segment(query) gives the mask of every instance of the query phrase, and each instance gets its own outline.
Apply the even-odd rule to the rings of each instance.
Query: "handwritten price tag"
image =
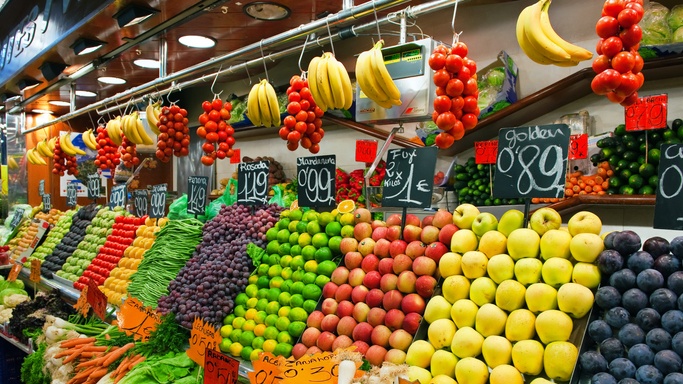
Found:
[[[641,97],[633,104],[625,108],[625,123],[627,131],[634,131],[654,129],[665,128],[667,124],[668,98],[666,94]]]
[[[101,292],[97,284],[91,278],[88,282],[87,302],[93,309],[94,313],[104,321],[106,317],[107,297]]]
[[[281,368],[284,364],[284,358],[281,356],[276,357],[271,353],[265,352],[260,354],[259,359],[253,362],[253,372],[247,373],[251,384],[276,384],[281,382],[283,378]]]
[[[230,164],[237,164],[241,162],[241,151],[238,147],[238,149],[233,149],[233,155],[234,156],[230,157]]]
[[[17,264],[14,265],[10,271],[8,276],[7,281],[12,282],[16,281],[17,278],[19,274],[22,269],[22,265],[17,263]]]
[[[238,377],[239,363],[238,361],[212,349],[206,348],[206,354],[205,365],[204,384],[234,384],[238,382]]]
[[[298,360],[285,360],[284,364],[281,368],[283,377],[282,384],[309,383],[329,383],[338,381],[338,364],[335,360],[335,354],[328,352],[324,352],[302,357]]]
[[[189,342],[190,346],[186,354],[194,361],[201,366],[205,366],[205,355],[207,349],[217,350],[221,340],[219,332],[210,324],[205,322],[199,318],[195,318],[191,332],[191,336]]]
[[[376,157],[378,144],[377,140],[356,140],[355,160],[359,162],[372,163]]]
[[[162,322],[159,315],[154,309],[144,306],[137,298],[128,297],[120,309],[117,315],[118,327],[128,335],[133,335],[136,340],[140,340],[144,342],[148,341],[151,333]]]
[[[90,304],[89,306],[87,298],[88,294],[88,286],[86,285],[81,292],[81,293],[77,301],[74,305],[73,308],[84,317],[87,317],[90,309]]]
[[[30,275],[29,280],[35,283],[39,283],[41,279],[41,261],[38,259],[32,259],[31,262]]]
[[[570,135],[570,143],[568,159],[570,160],[585,159],[587,158],[588,150],[588,134],[581,134],[579,135]]]
[[[485,141],[475,142],[475,164],[495,164],[496,160],[498,144],[498,140],[491,140],[489,141]]]

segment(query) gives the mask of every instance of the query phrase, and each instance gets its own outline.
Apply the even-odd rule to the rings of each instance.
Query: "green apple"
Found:
[[[579,262],[574,265],[572,276],[572,282],[580,284],[588,288],[593,289],[597,288],[600,283],[601,279],[601,274],[598,268],[595,264],[582,262]]]
[[[531,216],[529,220],[529,224],[531,228],[535,231],[541,236],[549,230],[554,229],[559,229],[562,223],[562,219],[560,215],[556,210],[547,207],[543,207],[535,211]]]
[[[524,258],[515,262],[514,272],[516,280],[526,286],[539,282],[541,279],[542,264],[541,260],[533,258]]]
[[[561,258],[552,258],[545,261],[542,268],[542,277],[544,282],[549,285],[558,288],[562,285],[571,281],[573,268],[571,261]]]
[[[471,229],[472,224],[475,219],[480,212],[478,208],[471,204],[461,204],[453,211],[453,223],[460,229]]]
[[[586,315],[592,307],[594,302],[594,295],[590,289],[577,283],[567,283],[558,289],[557,299],[559,309],[574,318],[580,318]]]
[[[534,258],[538,257],[540,248],[540,236],[536,231],[526,228],[521,228],[513,231],[509,234],[507,242],[508,254],[516,261],[523,258]]]
[[[460,229],[454,233],[452,237],[450,246],[451,248],[451,252],[459,253],[460,254],[464,254],[465,252],[477,250],[478,244],[478,239],[475,233],[468,229]]]
[[[598,234],[590,233],[579,233],[572,238],[569,245],[571,254],[577,261],[593,263],[601,252],[604,250],[604,243],[602,239]]]
[[[490,258],[487,264],[487,271],[488,275],[495,283],[499,284],[504,281],[510,279],[514,279],[514,269],[515,263],[509,255],[505,254],[499,254]]]
[[[544,283],[535,283],[528,286],[525,295],[525,301],[529,310],[534,313],[539,313],[548,310],[557,309],[557,290],[549,285]]]
[[[524,214],[521,210],[512,209],[505,212],[501,217],[498,223],[497,230],[504,234],[507,237],[514,230],[519,228],[523,228],[524,224]]]
[[[472,231],[478,236],[482,236],[489,231],[496,230],[498,225],[498,221],[496,217],[492,214],[488,212],[482,212],[477,215],[471,225]]]
[[[568,228],[571,235],[575,236],[580,233],[591,233],[599,235],[602,230],[602,223],[600,218],[595,214],[591,212],[585,211],[580,211],[575,214],[569,219],[568,224]]]
[[[541,235],[540,246],[540,255],[545,260],[556,257],[567,259],[571,256],[570,249],[570,244],[572,237],[568,232],[560,229],[552,229]]]
[[[492,230],[485,233],[479,240],[478,250],[484,253],[489,258],[499,254],[504,254],[507,250],[507,237],[500,232],[495,230]]]
[[[483,252],[475,251],[468,251],[462,255],[461,264],[462,271],[463,275],[469,279],[473,279],[485,276],[487,272],[487,268],[488,258]]]

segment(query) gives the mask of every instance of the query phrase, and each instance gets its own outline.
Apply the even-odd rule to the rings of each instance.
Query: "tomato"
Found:
[[[437,127],[442,130],[446,131],[452,128],[455,124],[456,119],[454,115],[454,114],[449,111],[442,113],[437,117],[436,122]]]
[[[234,156],[234,152],[233,149],[228,149],[230,150],[226,151],[226,157],[231,158]]]
[[[477,94],[478,90],[478,86],[476,78],[470,77],[470,79],[466,81],[465,88],[463,94],[466,95],[473,95]]]
[[[218,111],[222,108],[223,104],[223,102],[219,99],[221,98],[217,98],[212,101],[212,109],[216,111]]]
[[[436,136],[435,140],[435,144],[438,148],[443,149],[449,148],[454,142],[454,137],[451,135],[445,132],[441,132]]]
[[[608,92],[606,95],[609,100],[614,103],[622,103],[625,98],[625,97],[617,95],[615,92]]]
[[[458,96],[451,99],[451,110],[449,110],[457,116],[457,112],[462,110],[464,106],[464,99],[462,96]]]
[[[230,136],[234,134],[234,128],[232,126],[228,125],[227,126],[225,130],[226,133]]]
[[[467,45],[463,42],[458,42],[451,48],[450,52],[454,54],[458,55],[463,58],[465,58],[466,57],[468,53],[468,49]]]
[[[438,96],[442,96],[447,95],[447,88],[437,86],[436,89],[435,94]],[[452,81],[452,79],[448,81]]]
[[[215,132],[208,132],[206,136],[206,140],[210,142],[214,142],[218,141],[218,134]]]
[[[470,130],[476,127],[476,126],[478,122],[478,117],[475,115],[471,113],[465,113],[461,118],[462,123],[465,130],[466,131]]]
[[[214,161],[214,159],[208,156],[202,156],[201,159],[202,164],[208,166],[209,166],[213,165]]]
[[[435,72],[433,76],[433,81],[436,86],[445,87],[450,79],[451,79],[451,75],[448,71],[444,69],[440,69]]]
[[[216,157],[219,159],[225,159],[226,155],[226,152],[221,150],[217,150],[219,151],[216,151]]]
[[[637,76],[630,72],[628,72],[621,75],[621,81],[619,86],[613,91],[618,95],[625,98],[634,92],[639,89],[640,82]]]
[[[454,137],[454,140],[460,140],[463,136],[464,138],[465,131],[463,123],[459,120],[456,120],[454,127],[450,130],[447,132]]]
[[[302,110],[309,111],[311,108],[311,103],[309,100],[303,99],[299,102]]]
[[[287,137],[287,141],[292,141],[297,142],[299,141],[301,137],[301,133],[297,131],[292,131],[288,133]]]
[[[219,112],[220,112],[221,119],[225,120],[229,120],[231,116],[230,111],[224,108],[221,108]]]
[[[445,45],[441,44],[434,49],[434,52],[444,55],[444,59],[450,52],[450,50]]]
[[[316,117],[314,112],[313,111],[309,111],[307,112],[308,116],[306,120],[307,123],[313,123]]]
[[[450,111],[451,107],[451,99],[447,96],[437,96],[434,101],[433,104],[435,111],[441,114],[445,112]]]
[[[602,44],[604,41],[604,39],[600,38],[602,39],[599,39],[596,45],[596,52],[598,55],[602,55]]]
[[[629,106],[633,104],[637,101],[638,101],[638,92],[636,91],[630,95],[625,98],[624,99],[620,104],[625,107]]]
[[[624,28],[628,28],[633,25],[638,23],[642,17],[642,15],[639,15],[637,11],[629,8],[626,8],[620,12],[617,18],[620,26]]]
[[[310,89],[307,87],[303,87],[299,92],[300,95],[302,99],[311,100],[312,96],[311,95]]]
[[[218,128],[218,126],[216,122],[214,121],[209,121],[205,124],[205,128],[207,132],[216,132]]]
[[[291,151],[295,151],[298,147],[299,146],[298,141],[287,141],[287,148]]]
[[[438,119],[439,113],[435,111],[434,111],[432,113],[432,120],[435,124],[436,122],[437,117]]]
[[[323,136],[322,134],[318,132],[315,132],[311,134],[310,133],[309,137],[312,143],[312,144],[316,144],[320,142],[321,141]]]
[[[283,120],[283,122],[284,126],[290,129],[294,128],[294,127],[297,122],[296,118],[294,116],[288,115]]]
[[[169,140],[168,139],[169,135],[167,133],[163,133],[162,131],[162,133],[158,135],[158,140],[163,141]]]
[[[228,135],[225,131],[219,131],[217,132],[218,136],[218,141],[223,142],[227,139]],[[179,140],[182,140],[182,136],[181,139]]]
[[[594,59],[592,66],[593,71],[597,74],[601,73],[607,69],[611,68],[611,65],[610,60],[607,56],[603,55],[600,55]]]
[[[300,141],[300,143],[303,148],[308,149],[311,147],[312,143],[309,137],[302,137]]]
[[[628,50],[637,50],[638,45],[642,39],[642,30],[640,26],[635,24],[626,29],[622,30],[619,35],[619,38],[622,40],[624,48]]]
[[[324,114],[324,112],[320,107],[316,106],[315,107],[314,112],[316,116],[316,117],[321,118]]]
[[[217,131],[220,132],[224,132],[227,127],[227,123],[223,120],[222,120],[218,123],[217,127]]]
[[[313,123],[317,130],[318,129],[322,127],[322,121],[321,119],[316,117],[316,118]]]
[[[305,111],[300,110],[299,112],[295,114],[295,119],[296,117],[297,122],[305,122],[308,118],[308,113]]]
[[[202,104],[202,109],[206,112],[208,112],[212,110],[212,103],[207,101],[204,101]]]
[[[305,133],[307,134],[311,134],[311,133],[315,132],[316,128],[316,125],[312,123],[307,123],[307,128]]]
[[[180,111],[180,107],[177,105],[170,105],[172,106],[168,107],[168,113],[173,114],[179,113]]]
[[[445,89],[446,94],[451,97],[456,97],[460,96],[463,92],[464,88],[464,85],[462,81],[458,79],[451,79],[447,84],[446,88]]]
[[[229,112],[233,111],[232,110],[232,104],[228,101],[227,100],[224,104],[223,108],[227,110]]]
[[[428,62],[429,65],[432,70],[436,71],[441,69],[444,68],[447,58],[444,54],[436,52],[435,52],[430,55]]]
[[[632,53],[634,57],[634,66],[632,70],[633,73],[640,73],[644,65],[644,61],[640,55],[637,51],[632,51]]]
[[[308,124],[303,121],[298,121],[295,125],[294,129],[299,132],[302,133],[306,132],[308,128]]]
[[[299,76],[295,76],[297,77],[293,79],[291,84],[294,91],[299,91],[307,85],[307,84],[308,83]]]
[[[616,17],[608,16],[602,16],[596,24],[596,33],[600,38],[606,39],[613,36],[617,36],[620,29],[619,22]]]
[[[279,129],[278,133],[281,139],[286,140],[288,133],[289,135],[290,130],[288,127],[284,126]]]
[[[203,113],[199,116],[198,120],[201,125],[205,125],[209,120],[209,118],[207,114],[206,113]]]
[[[606,0],[603,6],[602,12],[602,16],[611,16],[616,18],[621,11],[625,7],[625,2],[622,0]]]
[[[469,68],[465,66],[461,69],[461,71],[457,74],[457,78],[461,80],[464,84],[465,83],[471,78],[471,72]]]
[[[309,150],[312,154],[317,154],[319,152],[320,148],[319,144],[312,144]]]
[[[462,109],[464,113],[472,113],[477,107],[477,100],[475,97],[471,96],[466,96],[464,99],[464,103]]]
[[[635,57],[631,52],[623,51],[613,57],[611,61],[612,68],[623,74],[632,70],[635,64]]]
[[[454,54],[450,54],[446,57],[445,64],[445,69],[453,74],[458,73],[463,66],[463,60],[461,56]]]
[[[614,57],[618,53],[622,51],[623,47],[622,39],[616,36],[612,36],[604,40],[602,44],[601,50],[603,54],[610,58]]]
[[[591,83],[591,87],[596,94],[601,95],[607,94],[617,88],[621,83],[621,74],[617,71],[613,69],[608,69],[603,72],[595,76]]]
[[[209,119],[215,122],[217,122],[222,119],[221,118],[220,112],[217,110],[213,110],[208,113],[208,115]],[[178,114],[174,115],[174,120],[178,122],[182,121],[182,115]]]
[[[642,3],[632,1],[632,2],[627,3],[625,6],[626,9],[631,9],[636,11],[637,13],[638,18],[638,22],[641,20],[644,14],[644,8]]]
[[[466,57],[463,60],[464,64],[464,66],[468,68],[470,71],[470,73],[476,73],[477,69],[477,66],[475,61]]]
[[[636,77],[638,81],[638,85],[637,89],[640,89],[642,86],[644,82],[644,76],[641,72],[633,74],[636,76]]]
[[[296,115],[302,108],[299,102],[293,101],[295,102],[290,102],[287,106],[287,113],[289,113],[291,115]]]

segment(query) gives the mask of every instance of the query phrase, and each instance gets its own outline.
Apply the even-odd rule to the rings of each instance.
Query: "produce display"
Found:
[[[364,94],[383,108],[390,108],[395,105],[399,106],[402,104],[400,91],[395,84],[385,65],[384,57],[381,51],[385,41],[381,40],[374,45],[372,49],[360,53],[356,62],[355,72],[359,87]],[[345,108],[348,109],[351,105],[352,99]],[[320,71],[315,72],[320,74]]]
[[[9,323],[8,331],[22,342],[26,344],[30,334],[34,334],[42,328],[47,317],[52,316],[63,318],[67,318],[75,313],[73,308],[69,303],[65,302],[58,292],[54,291],[49,293],[41,292],[36,294],[34,300],[24,301],[15,306],[12,313],[12,317]]]
[[[52,254],[55,248],[69,231],[73,221],[73,217],[77,212],[77,210],[67,210],[55,224],[53,228],[51,228],[42,244],[38,247],[35,250],[25,263],[24,266],[30,269],[30,263],[32,259],[37,259],[43,262],[48,255]]]
[[[235,309],[223,321],[221,351],[246,360],[256,360],[263,350],[285,358],[291,355],[294,342],[302,335],[306,326],[306,321],[316,308],[324,286],[328,283],[337,263],[334,259],[338,259],[341,254],[339,247],[342,240],[340,216],[327,212],[318,213],[312,210],[304,212],[296,209],[283,211],[275,225],[266,231],[266,249],[261,249],[252,244],[247,246],[247,252],[260,263],[245,289],[235,297]],[[345,220],[351,220],[352,214],[348,213]]]
[[[44,211],[37,212],[34,216],[35,219],[46,220],[49,224],[54,225],[59,221],[64,214],[66,212],[63,212],[57,209],[53,208],[47,212],[42,212]]]
[[[188,125],[187,110],[177,105],[173,104],[170,106],[165,106],[161,107],[158,119],[157,126],[159,133],[157,137],[157,150],[155,154],[158,159],[163,162],[169,162],[172,154],[178,157],[188,156],[189,152],[190,137]]]
[[[150,145],[154,144],[153,140],[146,132],[143,125],[138,111],[134,111],[130,114],[126,115],[121,118],[121,130],[123,134],[123,137],[127,138],[130,143],[140,145]]]
[[[97,129],[96,144],[96,149],[98,153],[98,157],[94,161],[95,166],[96,166],[103,170],[107,169],[114,170],[120,163],[121,159],[118,152],[118,145],[111,139],[109,132],[115,132],[110,134],[116,138],[116,125],[120,125],[120,121],[113,119],[106,124],[106,127],[100,126]]]
[[[156,224],[154,219],[147,218],[144,224],[140,225],[136,231],[136,236],[131,245],[126,248],[116,267],[111,272],[100,289],[107,297],[109,304],[119,306],[127,293],[131,276],[137,271],[146,251],[150,249],[154,243],[157,232],[161,229]]]
[[[172,220],[165,223],[159,222],[161,229],[156,234],[156,238],[150,248],[142,255],[140,251],[136,251],[136,259],[142,258],[141,262],[136,261],[129,264],[131,268],[137,263],[137,272],[129,276],[128,294],[140,300],[144,305],[154,308],[161,304],[160,298],[169,293],[170,288],[169,284],[188,261],[202,239],[202,223],[194,218],[184,220]],[[143,245],[147,246],[150,242],[146,240]]]
[[[37,234],[40,225],[40,221],[36,220],[31,220],[28,225],[26,229],[23,233],[21,237],[15,237],[16,241],[16,245],[11,248],[10,259],[15,260],[13,261],[22,262],[19,258],[22,252],[26,251],[34,240]]]
[[[248,284],[248,279],[253,269],[252,261],[247,253],[247,245],[251,243],[257,246],[264,246],[267,230],[273,227],[282,208],[275,205],[270,205],[252,212],[249,207],[235,204],[230,206],[223,206],[217,216],[204,225],[202,241],[190,259],[180,270],[177,276],[168,285],[168,294],[158,300],[159,309],[162,314],[173,312],[181,325],[191,329],[195,316],[217,326],[235,307],[234,300],[238,293],[243,292]],[[133,283],[129,287],[130,292],[142,270],[142,266],[150,259],[150,250],[140,266],[138,272],[132,276]],[[154,246],[161,240],[161,231]]]
[[[523,199],[505,198],[496,198],[492,196],[492,179],[495,174],[496,165],[482,164],[475,164],[475,157],[471,157],[463,164],[456,164],[454,167],[453,186],[458,195],[458,201],[461,203],[467,203],[479,206],[483,206],[515,204],[521,203]]]
[[[12,282],[7,281],[4,277],[0,276],[0,323],[7,323],[12,317],[14,308],[22,302],[30,300],[28,294],[24,289],[24,284],[22,280],[16,280]]]
[[[230,117],[230,113],[232,109],[230,102],[223,103],[220,98],[216,98],[211,102],[205,100],[202,104],[202,108],[204,112],[199,116],[200,127],[197,128],[197,135],[201,138],[207,141],[201,146],[205,154],[202,158],[202,164],[209,166],[217,159],[231,158],[234,153],[232,149],[235,143],[234,130],[227,121]]]
[[[9,252],[10,254],[14,252],[15,248],[17,248],[21,239],[25,236],[32,222],[30,219],[24,218],[21,223],[16,229],[16,233],[14,237],[9,240],[6,244],[9,248]]]
[[[330,109],[343,109],[347,110],[352,106],[354,95],[354,91],[347,71],[344,65],[335,58],[334,53],[330,52],[324,52],[321,57],[315,56],[309,63],[307,76],[309,80],[309,88],[316,105],[324,112]],[[367,71],[370,70],[370,66],[364,66],[363,70]],[[381,81],[386,80],[383,77]],[[358,77],[359,72],[356,71]]]
[[[273,87],[267,79],[262,79],[260,82],[253,85],[249,93],[247,100],[247,116],[254,126],[277,127],[281,126],[280,109],[276,93]]]
[[[290,80],[290,85],[286,91],[288,99],[287,110],[287,115],[283,121],[283,125],[278,132],[280,138],[287,141],[287,148],[291,151],[296,150],[300,144],[304,148],[315,154],[319,152],[319,144],[324,135],[321,118],[324,112],[316,103],[313,97],[309,86],[308,79],[295,75]]]

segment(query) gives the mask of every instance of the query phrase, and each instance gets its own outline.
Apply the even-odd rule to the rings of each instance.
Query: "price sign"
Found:
[[[317,383],[328,383],[337,382],[338,378],[338,371],[339,365],[335,360],[335,354],[328,352],[324,352],[311,355],[306,355],[297,360],[285,360],[284,364],[281,368],[282,384]]]
[[[126,191],[127,187],[126,184],[121,184],[112,187],[110,196],[109,200],[109,204],[110,208],[121,207],[125,207],[126,201]]]
[[[256,162],[243,162],[238,164],[238,180],[237,203],[247,205],[263,205],[267,203],[268,199],[268,187],[269,161],[258,161]]]
[[[500,198],[521,198],[542,197],[557,198],[564,197],[565,177],[567,165],[570,131],[569,127],[564,124],[500,129],[498,151],[493,187],[493,196]]]
[[[485,141],[475,142],[475,164],[495,164],[496,160],[498,144],[498,140],[491,140],[489,141]]]
[[[200,176],[190,176],[188,179],[189,188],[188,193],[188,201],[187,210],[188,214],[196,214],[194,215],[204,214],[207,201],[208,185],[208,177]]]
[[[233,156],[230,157],[230,164],[237,164],[241,162],[241,151],[238,147],[237,149],[233,149]]]
[[[625,125],[627,131],[634,131],[654,129],[665,128],[667,124],[668,95],[666,94],[641,97],[633,104],[625,108]]]
[[[96,173],[88,175],[87,179],[88,183],[87,187],[88,191],[88,199],[96,199],[99,197],[101,188],[101,179],[99,174]]]
[[[588,134],[582,134],[578,135],[570,135],[570,144],[568,158],[569,160],[586,159],[588,154]]]
[[[149,204],[148,191],[145,189],[134,190],[135,213],[137,217],[142,217],[148,214],[148,206]]]
[[[661,153],[659,165],[659,184],[656,193],[656,197],[654,219],[654,228],[679,230],[683,229],[683,144],[662,144],[660,148]]]
[[[40,179],[38,188],[39,196],[42,196],[45,192],[45,181]]]
[[[336,192],[335,185],[336,155],[328,155],[324,156],[297,157],[297,179],[298,185],[297,190],[298,194],[299,206],[308,207],[329,207],[336,206],[335,196]]]
[[[167,184],[166,183],[162,184],[152,186],[151,199],[151,212],[150,217],[155,218],[161,218],[165,216],[166,194],[167,188]]]
[[[51,209],[52,209],[51,198],[51,194],[47,193],[46,193],[42,195],[43,211],[47,212],[48,211]]]
[[[253,371],[247,373],[251,384],[276,384],[281,382],[283,378],[282,375],[282,367],[284,364],[284,358],[281,356],[276,357],[271,353],[265,352],[260,354],[259,359],[252,362],[253,367]]]
[[[377,140],[356,140],[355,160],[359,162],[372,163],[376,157],[378,144]]]
[[[73,182],[71,182],[67,184],[66,199],[67,199],[66,203],[68,207],[75,207],[77,204],[77,185]]]
[[[128,335],[133,335],[135,339],[144,342],[148,341],[151,333],[161,322],[159,314],[153,309],[149,307],[145,307],[138,299],[132,297],[128,297],[123,304],[117,314],[118,327]]]
[[[101,292],[97,284],[91,279],[89,279],[88,284],[87,300],[88,304],[92,307],[95,314],[103,320],[105,320],[106,316],[107,299],[105,295]]]
[[[205,363],[204,367],[205,371],[204,376],[204,384],[234,384],[238,382],[238,378],[239,362],[236,360],[210,348],[206,348]]]
[[[206,350],[210,349],[218,351],[219,345],[221,341],[220,333],[210,324],[205,322],[199,318],[195,318],[193,325],[189,342],[190,346],[186,354],[194,361],[201,366],[205,365]]]
[[[25,212],[25,208],[15,208],[12,219],[10,223],[10,229],[13,231],[21,222],[23,218]]]
[[[41,279],[41,261],[38,259],[32,259],[30,265],[30,275],[29,277],[30,281],[34,282],[35,283],[39,283]]]
[[[22,269],[22,264],[18,263],[14,264],[8,275],[7,280],[7,281],[11,282],[16,281],[17,278],[19,274]]]
[[[89,312],[90,306],[87,299],[88,295],[88,286],[86,285],[81,292],[81,293],[77,301],[74,305],[73,308],[84,317],[87,317]]]
[[[397,149],[388,150],[385,178],[383,182],[382,199],[382,206],[389,207],[405,207],[426,208],[431,206],[434,170],[436,166],[437,147],[427,147],[425,148]]]

